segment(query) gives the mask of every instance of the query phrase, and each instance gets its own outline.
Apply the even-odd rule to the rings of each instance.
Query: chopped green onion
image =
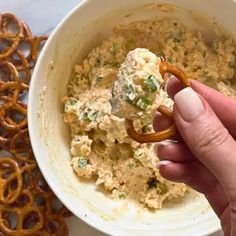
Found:
[[[213,45],[214,49],[217,51],[219,48],[219,44],[217,40],[214,40]]]
[[[134,153],[134,157],[135,159],[139,159],[142,155],[143,154],[143,150],[141,149],[137,149]]]
[[[111,49],[110,47],[110,51],[114,54],[117,52],[118,48],[118,44],[117,43],[113,43]]]
[[[88,162],[86,158],[82,157],[81,156],[78,160],[78,167],[82,169],[83,169],[87,166]]]
[[[76,105],[77,101],[77,99],[73,98],[69,98],[69,100],[67,102],[68,105],[72,106]]]
[[[134,163],[129,163],[128,166],[131,170],[134,166]]]
[[[86,109],[85,112],[83,112],[80,116],[81,120],[90,120],[88,118],[88,114],[90,109]]]
[[[142,97],[138,99],[136,103],[136,106],[141,109],[144,110],[146,110],[151,103],[151,101],[145,97]]]
[[[95,121],[97,118],[99,113],[98,111],[94,111],[90,108],[86,108],[84,114],[83,112],[80,118],[83,120],[91,121]]]
[[[100,112],[96,111],[92,113],[89,113],[88,117],[90,121],[95,121],[97,119],[98,115],[98,113]]]
[[[130,84],[129,84],[126,89],[126,97],[128,101],[133,102],[134,101],[136,96],[134,87]]]
[[[104,77],[98,76],[96,76],[96,83],[99,83],[103,78]]]
[[[119,196],[120,199],[124,199],[125,197],[125,193],[121,192],[120,192],[118,196]]]
[[[119,62],[115,62],[111,65],[117,68],[121,67],[120,66],[120,63]]]
[[[74,138],[74,140],[79,142],[81,139],[81,135],[76,135]]]
[[[167,60],[171,65],[173,62],[173,58],[172,57],[168,57]]]
[[[154,92],[156,92],[160,87],[160,85],[157,80],[155,76],[154,75],[150,75],[145,82],[144,82],[149,91]]]
[[[173,40],[174,42],[179,43],[182,41],[182,33],[183,32],[179,31],[177,32],[176,32],[172,34]]]
[[[168,188],[167,187],[164,183],[158,182],[156,185],[157,192],[159,195],[163,195],[167,193],[168,192]]]
[[[174,45],[173,50],[177,52],[178,51],[178,47],[176,45],[175,47]]]
[[[147,183],[149,188],[155,188],[157,184],[157,180],[154,176],[153,178],[150,178]]]

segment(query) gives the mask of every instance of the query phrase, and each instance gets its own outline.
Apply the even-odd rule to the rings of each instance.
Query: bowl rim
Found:
[[[32,116],[33,116],[32,107],[35,94],[32,92],[35,91],[35,82],[37,78],[37,75],[41,65],[41,62],[45,55],[49,46],[56,36],[57,33],[76,12],[81,8],[87,5],[90,1],[85,0],[81,0],[81,2],[79,3],[69,11],[53,30],[40,53],[32,75],[31,80],[29,91],[28,100],[28,110],[27,108],[28,126],[29,134],[32,148],[37,164],[41,172],[47,183],[51,189],[57,197],[68,210],[72,212],[74,216],[79,218],[83,222],[95,229],[105,234],[106,235],[112,233],[108,228],[104,227],[100,227],[93,221],[86,217],[82,213],[78,216],[74,209],[71,205],[66,202],[68,202],[64,196],[53,183],[48,175],[44,169],[42,164],[39,160],[39,152],[38,148],[33,130],[34,124]]]

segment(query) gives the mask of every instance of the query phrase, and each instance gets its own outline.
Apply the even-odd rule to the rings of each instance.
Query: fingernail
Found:
[[[155,143],[154,150],[157,154],[158,156],[159,154],[159,149],[163,148],[162,147],[171,145],[178,142],[179,141],[170,140],[166,140],[161,142],[156,144]]]
[[[195,119],[203,112],[204,108],[203,104],[200,98],[196,92],[191,88],[185,88],[175,95],[174,100],[178,110],[180,114],[185,121],[191,121]]]
[[[157,165],[157,169],[158,169],[162,166],[166,166],[173,163],[173,162],[165,160],[164,161],[160,161]]]
[[[172,140],[168,141],[170,140],[167,140],[163,141],[159,143],[158,143],[154,146],[154,150],[155,150],[158,155],[159,153],[159,149],[163,147],[163,146],[167,146],[171,144],[172,144]]]

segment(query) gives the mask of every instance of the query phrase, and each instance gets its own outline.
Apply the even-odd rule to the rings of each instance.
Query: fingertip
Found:
[[[157,164],[157,168],[159,169],[164,166],[167,166],[172,164],[174,163],[168,160],[163,160],[161,161]]]
[[[153,129],[157,132],[158,132],[167,128],[170,127],[173,122],[167,118],[163,116],[163,115],[158,112],[154,115],[153,122]]]
[[[192,178],[192,176],[188,173],[187,168],[188,170],[188,164],[186,163],[180,163],[170,162],[172,163],[161,165],[160,164],[159,171],[159,172],[163,178],[167,179],[167,180],[179,183],[189,183]],[[163,162],[165,162],[164,160]]]
[[[178,168],[179,164],[177,163],[176,163],[168,161],[161,161],[158,165],[159,172],[163,178],[164,178],[171,181],[175,181],[175,182],[177,181],[176,176],[178,176],[178,172],[179,166]]]
[[[157,146],[157,154],[160,160],[163,160],[167,158],[169,152],[167,151],[169,150],[170,142],[166,141],[167,142],[163,142],[158,145]]]
[[[171,76],[168,81],[167,86],[167,92],[171,99],[173,99],[176,94],[181,90],[184,88],[184,87],[180,80],[178,80],[175,76]]]

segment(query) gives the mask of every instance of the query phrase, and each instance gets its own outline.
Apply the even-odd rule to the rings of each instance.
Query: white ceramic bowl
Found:
[[[234,0],[216,0],[212,1],[194,0],[164,0],[165,3],[179,4],[180,8],[174,13],[163,13],[154,5],[144,6],[152,0],[121,0],[117,1],[105,0],[90,0],[84,2],[75,8],[57,27],[44,48],[36,66],[31,83],[29,98],[29,111],[28,115],[30,135],[35,155],[40,168],[45,178],[52,189],[60,199],[76,216],[97,229],[111,235],[176,235],[206,235],[219,229],[219,223],[215,215],[202,196],[189,195],[182,201],[166,205],[164,209],[155,212],[151,212],[127,201],[114,201],[97,190],[93,183],[83,183],[75,176],[70,165],[70,154],[69,150],[70,142],[69,130],[63,121],[62,113],[63,107],[61,99],[66,93],[66,88],[74,65],[82,60],[90,50],[110,34],[113,26],[119,23],[151,18],[157,15],[161,17],[166,14],[176,16],[188,23],[190,27],[206,27],[200,15],[213,17],[236,36],[236,29],[235,18],[236,6]],[[191,10],[202,14],[192,14]],[[132,12],[130,17],[124,17]],[[162,1],[155,1],[156,4]]]

